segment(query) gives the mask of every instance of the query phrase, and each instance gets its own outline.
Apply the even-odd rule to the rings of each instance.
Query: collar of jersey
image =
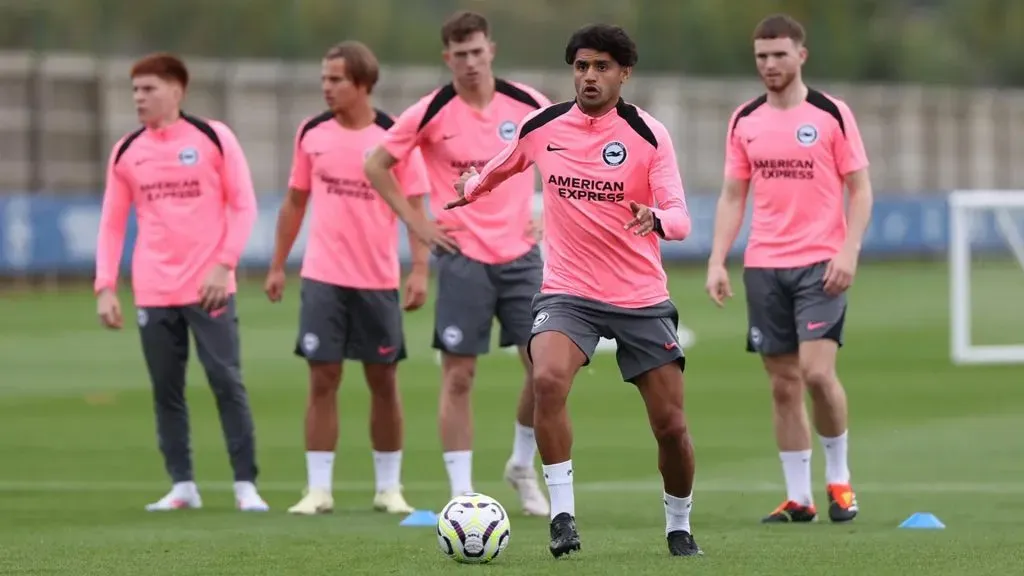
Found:
[[[585,113],[579,106],[577,101],[574,101],[574,105],[571,110],[572,115],[589,126],[602,126],[613,121],[620,116],[623,109],[627,105],[624,100],[620,97],[615,107],[610,110],[601,116],[597,117],[591,116]]]
[[[146,128],[146,132],[157,139],[172,139],[182,134],[190,124],[184,119],[184,111],[180,112],[179,118],[168,126],[158,129]]]

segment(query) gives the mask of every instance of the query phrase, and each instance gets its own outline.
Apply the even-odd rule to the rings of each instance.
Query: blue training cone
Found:
[[[899,528],[908,529],[944,529],[945,526],[934,514],[921,512],[922,513],[914,513],[898,526]]]
[[[416,510],[408,515],[400,522],[400,526],[423,527],[434,527],[437,523],[437,516],[434,512],[427,510]]]

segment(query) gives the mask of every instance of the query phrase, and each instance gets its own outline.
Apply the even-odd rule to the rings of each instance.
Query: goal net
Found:
[[[951,357],[955,364],[1024,364],[1024,191],[995,191],[964,190],[951,193],[949,200],[950,230],[949,238],[950,314]]]

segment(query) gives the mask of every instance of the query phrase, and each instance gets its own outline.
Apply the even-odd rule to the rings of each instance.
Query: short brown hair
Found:
[[[146,56],[135,62],[131,69],[131,77],[154,75],[166,81],[173,81],[179,83],[183,88],[187,88],[189,81],[189,73],[183,61],[178,57],[169,53],[155,53]]]
[[[764,39],[773,39],[786,38],[790,39],[797,44],[803,44],[806,39],[805,29],[797,20],[786,14],[775,14],[767,17],[760,22],[756,27],[753,34],[753,40]]]
[[[488,37],[490,33],[490,28],[488,20],[482,15],[478,13],[464,10],[455,13],[448,18],[441,27],[441,37],[445,48],[452,42],[462,42],[475,33],[482,33]]]
[[[338,58],[344,59],[346,72],[351,81],[358,86],[365,87],[368,93],[372,91],[379,79],[379,63],[375,55],[369,47],[360,41],[346,41],[336,45],[327,51],[325,59],[330,60]]]

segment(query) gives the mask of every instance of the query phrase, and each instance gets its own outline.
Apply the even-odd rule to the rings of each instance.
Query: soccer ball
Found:
[[[498,501],[485,495],[473,493],[468,493],[453,498],[442,510],[438,517],[437,530],[438,545],[442,553],[459,563],[474,564],[488,563],[496,558],[508,545],[510,537],[510,522],[506,511]]]

